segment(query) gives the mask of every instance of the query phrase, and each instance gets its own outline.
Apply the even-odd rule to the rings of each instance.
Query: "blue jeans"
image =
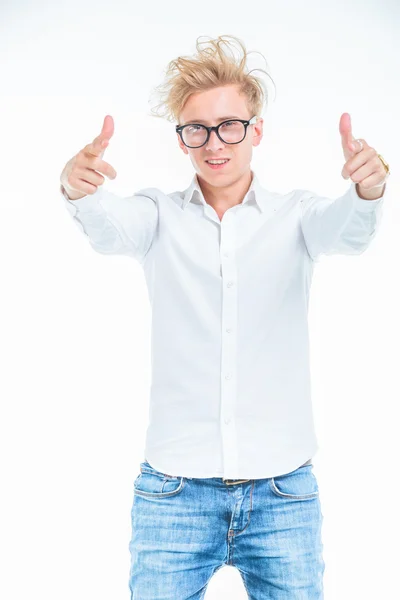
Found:
[[[269,478],[250,480],[232,485],[235,480],[223,481],[221,477],[205,478],[192,478],[168,475],[157,471],[147,461],[140,463],[141,472],[135,480],[132,512],[132,535],[129,547],[131,558],[129,585],[132,600],[203,600],[210,578],[223,566],[230,565],[239,569],[249,600],[323,600],[323,576],[325,565],[322,555],[321,529],[323,518],[321,511],[317,479],[312,471],[314,465],[301,466],[291,473]]]

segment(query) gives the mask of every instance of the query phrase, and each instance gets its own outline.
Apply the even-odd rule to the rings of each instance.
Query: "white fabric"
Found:
[[[166,473],[190,477],[221,477],[229,479],[250,479],[271,477],[293,471],[316,453],[318,445],[314,428],[310,383],[308,313],[309,293],[314,267],[321,254],[360,254],[368,248],[379,226],[385,194],[373,202],[358,197],[353,181],[342,197],[331,199],[300,188],[284,194],[267,191],[252,169],[252,183],[242,202],[226,211],[221,221],[213,208],[206,203],[195,174],[188,189],[167,194],[156,188],[145,188],[124,199],[100,187],[95,193],[73,202],[63,195],[66,207],[95,251],[105,254],[124,254],[136,258],[143,267],[152,309],[150,409],[144,456],[154,468]]]

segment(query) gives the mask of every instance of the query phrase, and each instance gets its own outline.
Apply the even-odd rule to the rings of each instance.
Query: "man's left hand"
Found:
[[[382,196],[386,181],[386,170],[375,149],[370,146],[364,139],[354,139],[352,132],[351,119],[349,113],[343,113],[340,120],[339,129],[341,135],[342,147],[346,162],[342,170],[342,175],[346,180],[350,177],[353,182],[357,183],[356,189],[359,196],[364,199],[369,200],[377,199]]]

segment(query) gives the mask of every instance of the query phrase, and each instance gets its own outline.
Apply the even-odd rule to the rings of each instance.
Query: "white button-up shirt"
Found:
[[[368,248],[379,226],[385,194],[377,200],[370,201],[359,198],[353,181],[344,195],[333,200],[299,188],[283,195],[263,188],[252,169],[252,183],[242,202],[226,210],[221,221],[212,206],[206,203],[195,174],[188,189],[167,194],[157,188],[145,188],[128,197],[120,197],[101,187],[93,194],[72,202],[64,193],[65,205],[94,250],[104,254],[124,254],[135,258],[143,267],[152,310],[150,408],[144,456],[155,469],[172,475],[205,478],[247,479],[266,478],[293,471],[313,456],[318,448],[314,426],[310,384],[308,313],[309,292],[315,263],[322,254],[360,254]]]

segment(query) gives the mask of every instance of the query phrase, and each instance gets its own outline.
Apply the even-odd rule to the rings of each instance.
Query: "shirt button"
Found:
[[[229,424],[231,421],[231,419],[229,418],[225,418],[224,420],[225,424]]]
[[[232,331],[232,329],[231,328],[227,328],[226,331],[227,333],[231,333]]]
[[[229,253],[228,252],[224,252],[223,255],[224,257],[228,257],[229,255]]]
[[[232,374],[230,373],[228,373],[225,377],[225,379],[231,379],[232,378]]]
[[[227,283],[227,287],[231,287],[234,283],[233,281],[230,281]]]

